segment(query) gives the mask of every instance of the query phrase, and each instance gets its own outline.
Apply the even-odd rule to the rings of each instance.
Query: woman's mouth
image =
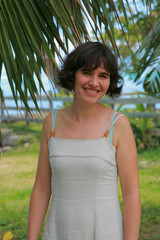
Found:
[[[89,93],[95,94],[99,92],[98,90],[85,88],[85,90]]]

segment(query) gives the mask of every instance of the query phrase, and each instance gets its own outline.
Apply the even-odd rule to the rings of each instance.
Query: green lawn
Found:
[[[39,150],[39,145],[41,133],[41,126],[31,122],[29,127],[26,127],[24,123],[14,123],[13,128],[14,132],[20,134],[21,138],[18,142],[16,147],[15,147],[7,153],[1,155],[0,160],[0,239],[2,239],[7,232],[9,236],[3,239],[5,240],[13,239],[18,240],[25,240],[26,236],[28,212],[29,202],[31,191],[34,181]],[[160,152],[158,148],[157,149],[141,150],[138,151],[138,158],[140,182],[142,210],[142,216],[140,234],[140,240],[160,240]],[[25,138],[29,138],[29,146],[25,147]],[[11,127],[11,125],[2,124],[2,127]],[[119,193],[121,205],[122,201],[121,194]],[[42,232],[40,238],[42,237]]]

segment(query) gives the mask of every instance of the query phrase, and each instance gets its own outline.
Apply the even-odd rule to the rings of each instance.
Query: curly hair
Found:
[[[110,85],[106,93],[106,95],[108,95],[113,98],[118,97],[120,96],[123,85],[123,79],[119,73],[119,70],[117,60],[115,56],[112,52],[109,47],[108,48],[105,44],[98,42],[87,42],[80,45],[68,55],[64,61],[62,66],[61,69],[57,69],[56,71],[57,83],[63,88],[69,91],[70,91],[74,89],[75,81],[75,74],[77,70],[83,68],[93,70],[97,69],[101,64],[103,64],[105,69],[110,73]]]

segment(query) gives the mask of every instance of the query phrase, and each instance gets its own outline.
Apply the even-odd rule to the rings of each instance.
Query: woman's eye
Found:
[[[86,75],[90,75],[90,72],[88,71],[83,71],[83,74]]]
[[[100,75],[100,78],[106,79],[108,77],[105,75]]]
[[[101,74],[99,75],[101,79],[109,79],[110,78],[110,74],[106,73],[107,74]]]

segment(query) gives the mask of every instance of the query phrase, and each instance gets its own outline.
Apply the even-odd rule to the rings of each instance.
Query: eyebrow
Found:
[[[80,69],[82,70],[80,71],[93,71],[93,70],[89,68],[84,67]]]
[[[82,73],[84,71],[90,71],[90,72],[94,71],[94,69],[88,68],[84,68],[86,67],[82,68],[81,69]],[[108,76],[110,76],[110,73],[108,72],[100,72],[100,74]]]

